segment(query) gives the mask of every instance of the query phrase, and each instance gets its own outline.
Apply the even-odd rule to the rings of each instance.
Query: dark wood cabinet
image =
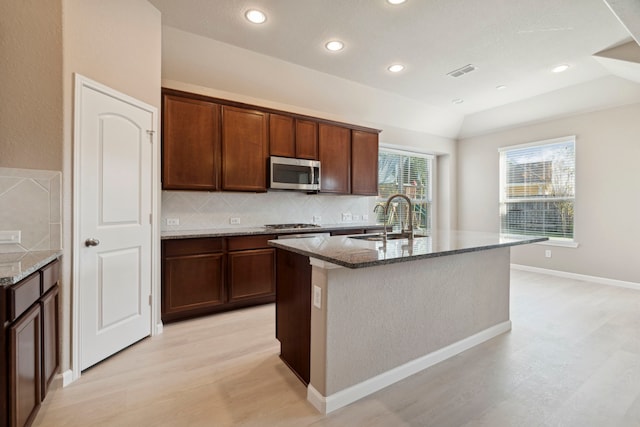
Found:
[[[318,144],[319,152],[319,159],[322,167],[321,176],[321,192],[344,194],[350,194],[351,190],[351,185],[350,181],[351,175],[350,171],[351,161],[351,130],[347,128],[323,123],[319,123],[319,130]]]
[[[255,236],[239,236],[224,238],[203,238],[162,240],[162,321],[167,322],[253,305],[273,302],[275,298],[275,252],[267,243],[275,235],[259,235]]]
[[[59,367],[59,289],[56,285],[40,299],[42,322],[42,347],[41,398],[44,399]]]
[[[166,322],[209,312],[212,308],[224,304],[225,300],[224,271],[225,260],[224,247],[224,238],[198,238],[192,239],[164,240],[162,246],[163,273],[162,282],[162,320]]]
[[[351,153],[351,193],[359,195],[369,195],[373,196],[378,195],[378,134],[356,130],[352,130]]]
[[[310,339],[311,317],[311,268],[308,257],[300,255],[281,249],[276,249],[276,337],[281,343],[280,358],[292,369],[305,385],[310,382]]]
[[[9,327],[9,341],[10,350],[9,372],[10,426],[22,426],[29,425],[33,420],[40,406],[41,398],[41,312],[39,304],[35,304],[17,321]]]
[[[316,160],[318,159],[318,123],[314,121],[310,120],[296,119],[296,157],[298,158]]]
[[[16,284],[9,286],[0,286],[0,343],[4,349],[0,355],[0,427],[30,425],[35,417],[41,402],[45,397],[52,381],[59,369],[59,299],[58,295],[60,267],[59,261],[55,260]]]
[[[228,278],[229,300],[231,302],[253,299],[261,297],[273,297],[275,293],[275,249],[269,247],[267,241],[275,236],[250,236],[246,237],[236,237],[228,239],[228,267],[229,274]]]
[[[270,151],[270,155],[276,156],[317,160],[318,158],[318,123],[312,120],[300,119],[272,113],[269,120]]]
[[[214,103],[165,93],[163,97],[162,112],[162,183],[164,189],[173,190],[202,190],[211,191],[220,189],[221,154],[220,139],[220,106]]]
[[[276,114],[270,114],[269,121],[269,137],[270,155],[274,156],[289,157],[295,157],[296,155],[295,119],[293,117]]]
[[[268,127],[267,122],[268,114],[261,111],[227,106],[223,106],[222,111],[222,189],[226,190],[262,192],[266,190],[268,150]]]

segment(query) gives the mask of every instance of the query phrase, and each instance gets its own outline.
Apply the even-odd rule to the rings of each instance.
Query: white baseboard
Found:
[[[73,377],[73,373],[71,369],[68,369],[60,374],[62,378],[62,387],[65,387],[69,385],[74,381]]]
[[[152,332],[152,336],[154,336],[159,335],[163,333],[163,324],[162,322],[158,322],[155,327],[155,330],[153,334]]]
[[[621,287],[637,290],[640,290],[640,283],[631,282],[599,277],[580,274],[562,271],[516,264],[511,264],[512,269],[532,272],[550,275],[560,277],[596,283],[605,285]]]
[[[345,406],[423,370],[508,331],[511,329],[511,321],[505,321],[441,349],[423,356],[357,384],[326,397],[324,396],[309,383],[307,391],[307,399],[321,414],[327,414]]]

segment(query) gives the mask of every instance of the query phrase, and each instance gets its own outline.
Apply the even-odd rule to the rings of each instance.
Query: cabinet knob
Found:
[[[96,246],[100,244],[100,241],[97,239],[93,238],[89,238],[85,240],[85,246],[88,247],[92,246]]]

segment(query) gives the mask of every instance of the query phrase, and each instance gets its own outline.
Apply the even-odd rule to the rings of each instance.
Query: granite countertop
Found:
[[[14,253],[8,253],[0,254],[0,286],[7,286],[15,284],[29,275],[38,270],[62,255],[62,250],[50,250],[46,251],[38,251]]]
[[[286,234],[297,233],[310,233],[327,232],[343,230],[358,229],[382,229],[383,225],[368,223],[350,223],[348,224],[328,224],[310,228],[268,229],[264,227],[247,227],[243,228],[239,227],[233,228],[208,229],[190,230],[181,230],[161,231],[161,240],[188,238],[209,237],[221,237],[232,236],[255,235]]]
[[[268,241],[271,246],[318,259],[349,268],[360,268],[464,253],[477,251],[547,241],[548,237],[524,236],[509,236],[495,233],[460,231],[437,231],[428,236],[414,238],[412,242],[407,239],[389,240],[385,243],[381,241],[370,241],[341,236],[296,239],[274,240]]]

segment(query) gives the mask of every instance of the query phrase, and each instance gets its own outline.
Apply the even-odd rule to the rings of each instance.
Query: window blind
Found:
[[[433,156],[405,151],[381,148],[379,152],[378,172],[379,180],[379,197],[378,204],[383,206],[391,195],[399,193],[407,195],[413,202],[413,221],[415,229],[429,230],[431,226],[432,192],[432,168]],[[394,200],[389,211],[388,224],[396,228],[407,225],[409,218],[406,203],[399,198]],[[379,222],[384,222],[384,214],[377,208]]]
[[[552,238],[574,240],[575,168],[575,136],[562,138],[500,149],[500,204],[501,232],[509,234],[541,235]]]

